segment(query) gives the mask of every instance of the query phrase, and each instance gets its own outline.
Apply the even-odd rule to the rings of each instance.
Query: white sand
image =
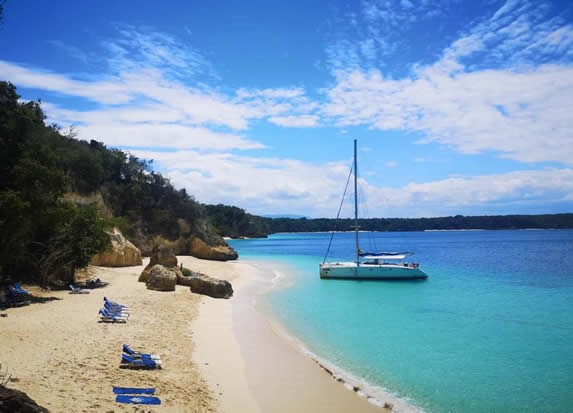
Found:
[[[143,267],[132,267],[120,269],[96,268],[95,276],[111,283],[105,288],[92,290],[91,294],[73,295],[63,291],[46,293],[31,287],[35,295],[56,297],[60,300],[7,310],[8,317],[0,319],[0,362],[16,378],[8,386],[24,391],[41,405],[55,412],[167,411],[172,412],[202,412],[206,411],[239,412],[380,412],[386,410],[375,406],[356,393],[347,389],[274,329],[271,324],[254,306],[255,293],[252,287],[257,269],[248,263],[204,261],[189,257],[178,257],[185,267],[232,282],[236,294],[229,300],[215,299],[190,293],[189,288],[178,286],[176,292],[149,291],[137,279]],[[145,406],[141,408],[115,403],[112,389],[113,385],[128,387],[156,387],[162,406]],[[127,370],[119,368],[123,343],[129,343],[134,349],[161,355],[165,367],[161,370]],[[104,296],[132,307],[127,324],[99,324],[97,313],[103,302]]]
[[[111,284],[104,288],[91,290],[90,294],[70,294],[64,291],[45,292],[26,286],[35,295],[56,297],[60,300],[6,310],[7,317],[0,318],[0,361],[17,381],[10,382],[8,386],[24,391],[39,404],[54,412],[85,412],[134,411],[134,407],[115,403],[111,386],[138,387],[155,387],[162,403],[159,407],[151,406],[144,411],[209,411],[212,401],[207,385],[200,376],[192,359],[193,345],[188,324],[196,315],[201,298],[189,292],[189,288],[178,286],[176,292],[164,293],[147,290],[144,284],[136,281],[143,267],[130,267],[121,269],[99,268],[95,275]],[[123,342],[135,349],[160,355],[165,366],[162,370],[127,370],[119,368]],[[98,311],[102,307],[104,296],[131,307],[129,321],[125,324],[99,324]]]

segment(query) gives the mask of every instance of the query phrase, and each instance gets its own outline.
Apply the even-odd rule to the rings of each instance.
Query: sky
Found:
[[[456,215],[536,214],[573,212],[573,3],[569,1],[517,0],[247,1],[68,1],[6,0],[0,34],[0,79],[14,83],[23,100],[40,100],[48,120],[81,139],[92,139],[152,161],[155,169],[169,178],[176,188],[184,188],[201,203],[235,205],[257,215],[301,215],[314,218],[336,216],[352,160],[353,140],[358,139],[359,181],[368,207],[360,213],[369,217],[430,217]]]

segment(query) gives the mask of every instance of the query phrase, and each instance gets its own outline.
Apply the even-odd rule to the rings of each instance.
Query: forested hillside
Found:
[[[506,229],[554,229],[573,228],[573,214],[552,214],[548,215],[516,215],[494,216],[458,216],[427,218],[381,218],[359,219],[360,230],[371,231],[415,231],[440,230],[485,229],[489,230]],[[341,231],[353,231],[354,219],[343,219],[339,220],[329,219],[306,219],[274,218],[267,221],[270,231],[274,233],[281,232],[311,232],[336,230]]]
[[[116,149],[110,149],[96,140],[88,142],[76,139],[72,134],[63,134],[56,125],[47,125],[39,102],[20,102],[15,86],[6,82],[0,82],[0,274],[27,275],[45,284],[49,275],[57,274],[63,279],[70,278],[76,268],[85,266],[93,254],[106,248],[109,241],[104,231],[105,227],[118,226],[145,254],[158,238],[171,242],[177,253],[189,253],[192,239],[197,238],[205,244],[213,246],[224,245],[224,241],[210,229],[205,208],[184,190],[176,190],[166,178],[151,169],[151,163]]]

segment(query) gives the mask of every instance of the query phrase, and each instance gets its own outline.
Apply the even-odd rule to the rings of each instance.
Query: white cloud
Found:
[[[336,163],[321,165],[289,159],[266,159],[232,155],[228,153],[210,153],[194,151],[160,152],[153,152],[138,150],[131,150],[135,155],[142,158],[156,160],[167,170],[167,174],[176,186],[188,188],[202,203],[225,203],[239,206],[253,213],[291,212],[319,216],[336,213],[336,206],[340,200],[341,183],[345,181],[348,172],[347,165]]]
[[[254,214],[273,213],[293,213],[316,217],[332,217],[336,215],[344,184],[348,175],[348,163],[317,164],[288,159],[263,159],[220,153],[209,153],[193,151],[161,152],[133,150],[134,154],[140,158],[157,160],[177,187],[186,187],[203,203],[227,203],[239,206]],[[541,207],[551,204],[573,201],[573,169],[548,169],[539,171],[518,171],[501,174],[470,177],[459,176],[432,182],[412,183],[400,188],[379,187],[368,183],[364,178],[360,179],[361,185],[367,194],[369,215],[373,217],[414,217],[444,215],[447,207],[456,213],[471,213],[482,209],[488,211],[498,205],[506,205],[514,203],[527,203]]]
[[[378,210],[370,216],[410,216],[415,217],[444,215],[448,209],[452,213],[479,214],[490,213],[500,206],[517,205],[524,205],[536,206],[541,210],[548,205],[573,201],[573,169],[551,169],[539,171],[516,171],[503,174],[468,177],[455,177],[432,182],[410,184],[398,189],[367,186],[369,204],[378,205]]]
[[[302,115],[300,116],[292,116],[274,117],[270,117],[269,121],[279,126],[292,127],[314,127],[318,125],[319,117],[314,115]]]
[[[327,91],[328,101],[323,108],[323,114],[330,118],[339,126],[362,125],[379,130],[407,130],[421,133],[420,143],[435,142],[446,145],[462,153],[473,154],[488,151],[498,151],[501,156],[524,162],[558,162],[569,165],[573,163],[573,120],[566,109],[573,100],[573,66],[564,57],[573,57],[573,27],[557,18],[548,17],[544,3],[520,2],[508,1],[493,17],[480,23],[445,49],[440,59],[431,64],[415,66],[411,76],[399,78],[387,77],[378,69],[363,69],[362,63],[354,61],[346,68],[337,66],[337,83]],[[368,3],[365,13],[372,19],[389,18],[387,9],[380,11],[380,3]]]

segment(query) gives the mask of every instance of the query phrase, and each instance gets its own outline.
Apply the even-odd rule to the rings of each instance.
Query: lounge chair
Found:
[[[14,289],[19,293],[22,294],[26,295],[30,295],[30,292],[26,290],[21,287],[21,283],[19,282],[17,282],[13,284]]]
[[[108,322],[113,322],[126,323],[128,317],[120,314],[116,314],[110,313],[104,309],[100,309],[99,313],[101,321]]]
[[[79,287],[74,287],[73,284],[70,284],[69,286],[72,291],[71,290],[70,294],[89,294],[90,292],[89,290],[83,289]]]
[[[8,286],[8,293],[14,297],[21,296],[27,296],[31,295],[29,291],[25,290],[20,287],[20,283],[16,283]]]
[[[156,360],[145,358],[138,358],[130,356],[126,353],[122,353],[122,358],[120,367],[138,368],[145,369],[160,369],[162,365],[161,360]]]
[[[129,314],[129,310],[124,308],[118,307],[114,307],[105,303],[103,309],[110,313],[115,314],[120,314],[128,316]]]
[[[123,344],[123,352],[134,358],[146,358],[154,360],[161,360],[160,355],[145,353],[135,351],[127,344]]]
[[[161,401],[158,397],[152,396],[125,395],[116,395],[116,402],[121,403],[137,404],[154,405],[160,405]]]
[[[113,386],[113,390],[114,394],[130,395],[143,394],[154,394],[156,390],[155,388],[135,388],[119,387]]]
[[[100,314],[107,316],[118,316],[128,318],[130,313],[124,310],[117,310],[109,309],[104,307],[100,309]]]
[[[126,305],[120,304],[116,302],[112,301],[108,299],[104,295],[104,303],[113,307],[118,307],[126,309],[129,309],[130,307]]]

